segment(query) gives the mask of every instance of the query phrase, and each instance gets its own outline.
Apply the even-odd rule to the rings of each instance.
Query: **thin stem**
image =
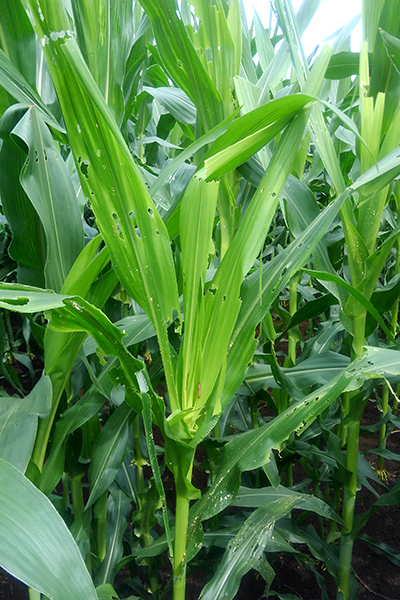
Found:
[[[250,399],[251,418],[252,428],[254,429],[258,429],[259,427],[258,416],[258,399],[254,396],[253,395]],[[258,468],[255,472],[255,484],[256,488],[260,488],[260,476]]]
[[[68,474],[64,472],[62,478],[63,499],[64,503],[64,506],[67,510],[69,503],[69,479]]]
[[[291,318],[297,311],[298,305],[297,294],[298,290],[297,288],[298,280],[298,276],[292,277],[289,287],[289,311]],[[296,347],[297,341],[296,336],[294,332],[294,328],[289,330],[288,337],[288,357],[290,362],[293,367],[296,361]]]
[[[347,437],[347,426],[344,425],[343,422],[345,418],[348,414],[350,409],[350,393],[345,391],[342,395],[342,421],[340,425],[341,446],[344,447],[346,443]]]
[[[13,333],[10,316],[10,311],[6,310],[5,312],[4,310],[6,327],[9,339],[10,345],[10,351],[17,350]]]
[[[36,590],[32,588],[29,588],[29,600],[41,600],[41,593]]]
[[[382,391],[382,414],[381,418],[383,419],[386,415],[388,411],[389,405],[389,387],[386,383]],[[378,448],[382,450],[386,449],[386,426],[385,424],[380,427],[379,434]],[[378,471],[384,471],[384,456],[378,456]]]
[[[103,561],[106,554],[106,530],[107,510],[108,494],[108,490],[103,493],[95,503],[94,508],[95,533],[96,549],[96,553],[101,562]]]

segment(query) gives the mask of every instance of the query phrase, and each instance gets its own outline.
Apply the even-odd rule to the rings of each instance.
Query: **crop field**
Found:
[[[359,51],[351,52],[350,38],[359,18],[344,23],[331,39],[306,56],[301,39],[321,0],[304,0],[296,15],[290,0],[272,0],[267,29],[256,13],[249,26],[242,0],[2,0],[0,23],[0,339],[0,600],[14,600],[363,600],[400,598],[400,543],[396,533],[400,516],[400,364],[399,339],[400,251],[400,13],[399,0],[362,0],[362,39]]]

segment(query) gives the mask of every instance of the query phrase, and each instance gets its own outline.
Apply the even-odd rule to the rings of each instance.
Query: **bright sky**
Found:
[[[361,0],[322,0],[320,5],[312,21],[303,36],[303,43],[306,56],[313,50],[316,45],[324,40],[341,27],[346,24],[356,15],[361,13]],[[268,0],[244,0],[248,19],[250,22],[252,17],[252,6],[254,6],[265,27],[269,26],[269,4]],[[352,36],[352,51],[360,51],[361,31],[361,19],[358,25]],[[295,12],[296,12],[301,4],[301,0],[292,0]]]

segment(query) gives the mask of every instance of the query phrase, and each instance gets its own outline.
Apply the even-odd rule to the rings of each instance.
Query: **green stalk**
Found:
[[[63,499],[65,509],[67,509],[69,504],[69,479],[68,474],[64,472],[62,478]]]
[[[84,510],[84,503],[82,483],[82,477],[80,474],[79,476],[70,478],[70,484],[74,515],[75,522],[82,514]]]
[[[101,562],[104,560],[106,553],[106,528],[107,510],[108,494],[108,490],[103,493],[95,503],[94,508],[95,535],[96,545],[96,553]]]
[[[32,460],[37,466],[41,472],[44,463],[45,455],[51,430],[58,407],[59,399],[53,403],[52,408],[50,414],[46,418],[39,421],[37,437],[35,443],[34,449],[32,455]]]
[[[352,531],[353,525],[357,486],[357,475],[359,444],[359,440],[360,420],[350,423],[347,427],[347,446],[346,467],[350,474],[350,480],[344,487],[342,518],[344,522],[342,529],[339,563],[339,586],[337,600],[345,599],[349,600],[351,565],[353,542]],[[362,354],[364,343],[366,314],[354,318],[353,325],[353,342],[355,351],[358,355]],[[347,415],[350,407],[351,399],[349,395],[345,416]]]
[[[29,600],[41,600],[41,593],[36,590],[32,588],[29,588]]]
[[[185,483],[180,479],[185,476],[179,468],[174,469],[174,475],[176,491],[175,535],[174,544],[173,569],[173,600],[185,600],[186,578],[186,564],[183,564],[186,554],[187,538],[190,498],[187,491]],[[191,480],[194,456],[193,452],[188,470],[187,479]]]
[[[345,600],[349,600],[351,565],[353,543],[353,539],[351,534],[353,526],[355,502],[356,498],[357,475],[357,471],[359,440],[359,432],[360,424],[358,420],[348,426],[348,437],[346,467],[351,474],[350,480],[348,484],[344,486],[344,492],[342,518],[344,522],[341,541],[339,565],[339,583],[338,600],[342,598],[341,593],[344,595]]]
[[[180,495],[177,490],[176,505],[175,530],[174,550],[173,569],[174,584],[173,582],[173,600],[185,600],[186,574],[186,565],[182,565],[186,552],[186,543],[190,500],[184,495]]]

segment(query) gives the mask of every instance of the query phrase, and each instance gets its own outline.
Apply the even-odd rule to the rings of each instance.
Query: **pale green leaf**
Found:
[[[75,600],[80,597],[89,600],[97,600],[95,589],[78,548],[64,522],[50,501],[21,473],[6,461],[0,459],[0,500],[2,516],[0,527],[0,565],[14,576],[53,600]]]
[[[256,509],[245,522],[233,540],[230,541],[219,565],[213,577],[203,590],[200,597],[203,600],[213,600],[217,598],[233,599],[239,588],[241,578],[252,568],[256,567],[257,562],[262,556],[264,549],[272,535],[275,521],[286,515],[294,507],[296,500],[292,497],[282,497]]]

